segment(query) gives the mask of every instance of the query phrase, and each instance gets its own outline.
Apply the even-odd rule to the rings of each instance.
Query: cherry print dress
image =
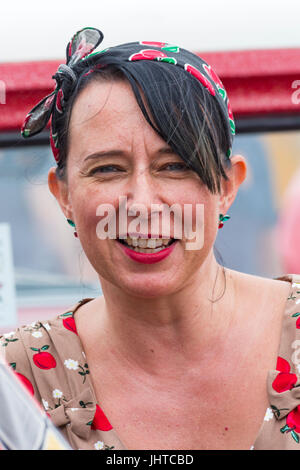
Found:
[[[101,406],[97,401],[89,375],[89,370],[74,319],[74,314],[79,307],[92,299],[83,299],[68,311],[47,322],[38,322],[19,328],[14,332],[0,336],[0,346],[5,355],[6,360],[29,391],[42,406],[48,415],[68,440],[73,449],[118,450],[126,449],[122,443]],[[290,282],[290,292],[286,301],[281,338],[276,370],[270,370],[266,379],[269,401],[269,405],[255,441],[250,449],[259,450],[300,450],[300,274],[289,274],[275,279]]]

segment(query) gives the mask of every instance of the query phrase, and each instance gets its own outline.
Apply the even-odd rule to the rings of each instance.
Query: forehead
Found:
[[[126,80],[108,81],[95,81],[89,84],[77,97],[72,110],[69,129],[69,136],[70,148],[74,145],[81,147],[88,144],[91,139],[101,140],[101,142],[109,141],[113,138],[123,139],[130,138],[130,134],[137,132],[150,133],[152,138],[155,136],[160,139],[156,133],[146,121],[133,93],[131,86]]]

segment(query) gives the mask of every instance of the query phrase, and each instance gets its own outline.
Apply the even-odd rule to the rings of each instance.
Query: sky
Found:
[[[65,58],[65,46],[76,31],[87,26],[95,26],[104,33],[103,48],[126,42],[142,40],[165,41],[197,52],[206,51],[237,50],[300,47],[300,0],[213,0],[134,0],[53,0],[46,2],[39,0],[2,0],[0,12],[0,62],[23,61]]]

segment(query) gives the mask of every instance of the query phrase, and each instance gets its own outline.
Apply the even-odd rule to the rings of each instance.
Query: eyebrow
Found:
[[[84,162],[90,160],[99,158],[104,157],[126,156],[126,152],[116,149],[114,150],[102,151],[98,151],[94,153],[87,156],[84,160]],[[157,153],[161,155],[166,154],[173,154],[176,152],[170,147],[163,147],[159,149]]]
[[[101,157],[107,157],[120,156],[124,156],[125,154],[125,152],[121,150],[110,150],[108,151],[99,151],[87,156],[84,160],[85,161],[87,161],[91,159],[95,159]]]

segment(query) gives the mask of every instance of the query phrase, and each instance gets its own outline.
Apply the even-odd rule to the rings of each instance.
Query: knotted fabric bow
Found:
[[[130,64],[139,61],[156,61],[172,66],[178,66],[194,77],[202,85],[205,90],[217,100],[227,134],[228,148],[226,155],[230,158],[233,138],[235,131],[235,123],[227,94],[223,84],[210,65],[198,56],[184,49],[174,45],[163,42],[140,41],[120,45],[97,52],[92,52],[103,41],[103,33],[97,29],[88,27],[78,31],[67,45],[66,56],[66,64],[61,64],[53,77],[56,81],[56,86],[53,92],[40,101],[27,115],[21,130],[22,137],[30,137],[42,131],[47,125],[51,117],[50,140],[53,153],[57,163],[59,159],[59,150],[60,144],[56,125],[58,119],[63,113],[66,105],[80,77],[85,77],[97,69],[110,65],[117,65],[130,74]]]
[[[57,140],[56,123],[57,117],[63,113],[65,105],[71,94],[76,84],[78,78],[74,70],[74,66],[89,54],[100,44],[103,39],[102,32],[94,28],[84,28],[75,34],[67,46],[66,51],[66,64],[61,64],[53,77],[56,81],[56,86],[53,92],[41,100],[27,115],[22,126],[21,133],[23,137],[30,137],[35,135],[42,131],[47,125],[52,116],[51,125],[50,136],[52,151],[57,162],[59,159],[58,144]]]

